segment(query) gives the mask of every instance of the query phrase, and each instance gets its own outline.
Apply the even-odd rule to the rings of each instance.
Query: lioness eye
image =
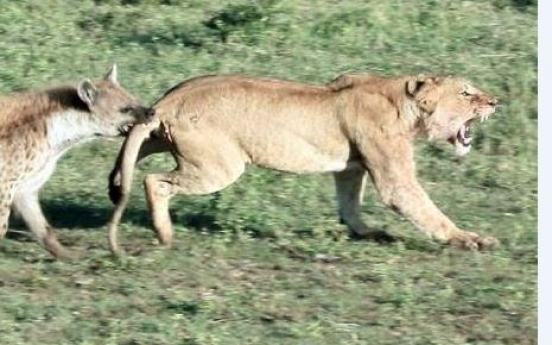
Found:
[[[468,91],[464,90],[460,93],[461,95],[467,97],[472,95],[468,92]]]

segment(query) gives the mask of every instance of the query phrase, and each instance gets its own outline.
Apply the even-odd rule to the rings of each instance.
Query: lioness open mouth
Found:
[[[476,120],[473,118],[467,121],[461,126],[456,135],[456,141],[452,137],[451,139],[452,143],[454,141],[458,144],[460,144],[465,147],[469,147],[471,144],[473,137],[472,139],[471,132],[471,127],[472,123]],[[491,113],[487,114],[485,114],[480,116],[480,121],[483,122],[487,121]]]
[[[471,144],[473,139],[471,133],[471,125],[474,119],[470,119],[462,125],[457,132],[455,136],[450,137],[448,141],[455,146],[456,150],[456,156],[460,157],[465,155],[470,152],[471,148]]]
[[[473,138],[472,139],[471,130],[472,124],[476,118],[472,118],[464,123],[457,132],[456,135],[450,138],[448,141],[455,145],[456,149],[456,156],[464,156],[470,151]],[[484,114],[479,117],[482,123],[487,120],[491,114]]]
[[[463,124],[459,130],[456,135],[457,142],[461,144],[465,147],[470,146],[473,138],[472,139],[471,132],[471,120]]]

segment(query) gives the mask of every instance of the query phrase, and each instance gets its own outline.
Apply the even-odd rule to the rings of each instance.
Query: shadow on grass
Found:
[[[109,207],[96,207],[89,204],[85,205],[63,200],[45,200],[41,204],[44,213],[47,219],[54,228],[79,229],[92,229],[106,226],[109,222],[112,216],[113,208]],[[211,229],[215,232],[220,230],[220,227],[216,224],[215,217],[211,215],[201,213],[195,214],[191,213],[186,215],[178,214],[177,216],[172,215],[173,223],[200,230]],[[152,225],[147,210],[140,208],[136,208],[128,207],[125,212],[121,222],[143,227],[151,227]],[[27,228],[19,217],[10,216],[10,228],[19,230]]]
[[[109,222],[113,211],[110,206],[100,207],[80,204],[65,200],[43,200],[42,207],[47,219],[55,228],[103,231]],[[222,228],[217,218],[217,212],[212,208],[217,206],[213,204],[195,213],[174,212],[171,216],[173,224],[183,226],[193,231],[204,232],[216,234],[229,229]],[[376,233],[385,235],[383,239],[379,237],[359,238],[350,234],[345,228],[337,234],[330,232],[328,236],[340,237],[346,235],[349,241],[375,242],[383,246],[398,242],[403,243],[406,249],[424,252],[440,252],[442,248],[431,241],[407,238],[401,236],[388,234],[384,229]],[[140,208],[130,208],[126,210],[122,220],[123,224],[152,229],[152,225],[147,210]],[[24,223],[16,217],[11,217],[10,222],[10,228],[18,231],[9,231],[8,238],[26,241],[33,241]],[[242,230],[254,238],[265,239],[278,237],[277,233],[264,229],[260,226],[246,226]],[[309,237],[313,235],[313,229],[299,228],[290,230],[300,237]]]
[[[43,204],[44,212],[54,227],[61,228],[78,228],[80,229],[104,227],[108,224],[112,216],[113,208],[107,207],[95,207],[88,205],[61,203],[57,201],[51,201]],[[211,229],[214,231],[220,230],[216,224],[214,216],[200,213],[196,214],[191,213],[183,215],[178,213],[178,216],[172,215],[173,222],[186,227],[199,230]],[[136,226],[145,227],[151,227],[152,225],[147,209],[128,207],[123,216],[122,222]]]

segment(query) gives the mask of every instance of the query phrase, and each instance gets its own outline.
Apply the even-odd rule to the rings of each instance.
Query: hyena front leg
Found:
[[[8,229],[8,222],[10,214],[10,209],[13,197],[13,192],[0,192],[0,238],[5,237]]]
[[[58,258],[68,256],[64,248],[58,241],[54,233],[52,228],[46,219],[41,209],[38,198],[38,191],[33,192],[24,192],[16,194],[13,201],[13,208],[22,218],[37,240],[43,247],[55,257]]]

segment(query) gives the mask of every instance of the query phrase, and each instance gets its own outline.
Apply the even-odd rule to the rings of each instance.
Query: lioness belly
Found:
[[[349,151],[349,146],[347,142],[330,137],[326,138],[314,138],[287,131],[284,129],[279,129],[279,131],[270,135],[262,137],[250,137],[251,140],[246,141],[244,149],[248,154],[252,163],[266,168],[289,172],[300,173],[329,172],[341,171],[346,169],[348,165]]]

